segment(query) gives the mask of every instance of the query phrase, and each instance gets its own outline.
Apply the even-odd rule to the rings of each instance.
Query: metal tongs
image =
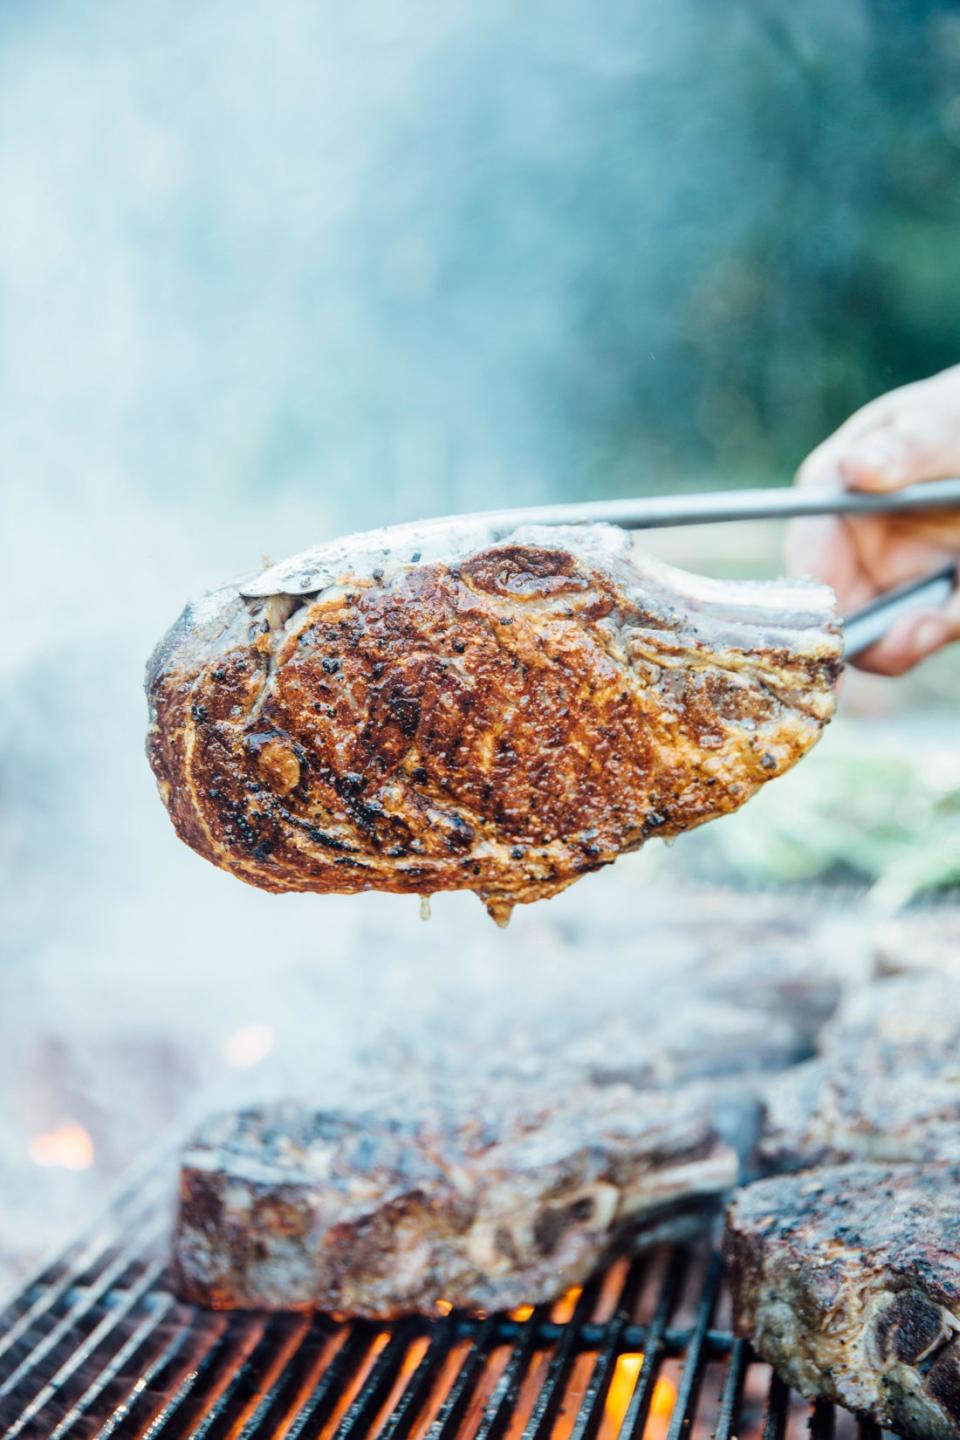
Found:
[[[527,524],[611,523],[626,529],[649,529],[763,519],[784,519],[815,516],[912,513],[944,509],[960,509],[960,477],[918,484],[891,492],[788,488],[769,490],[738,490],[714,493],[633,498],[484,512],[481,518],[497,530]],[[901,616],[945,604],[957,583],[957,565],[951,562],[930,574],[881,594],[876,600],[844,617],[844,648],[846,657],[854,658],[881,639]]]

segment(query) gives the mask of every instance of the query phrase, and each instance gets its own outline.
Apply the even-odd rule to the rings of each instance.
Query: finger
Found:
[[[786,565],[790,575],[815,578],[831,586],[836,594],[839,608],[844,611],[863,604],[877,595],[877,587],[862,568],[857,547],[845,522],[841,518],[824,516],[795,521],[789,526],[786,542]]]
[[[857,668],[888,676],[899,676],[947,645],[960,639],[960,597],[955,595],[949,605],[939,610],[923,611],[899,621],[885,638],[852,662]]]
[[[850,483],[861,484],[844,473],[846,461],[856,470],[861,449],[866,448],[863,485],[870,486],[874,471],[869,462],[870,438],[875,436],[878,449],[882,451],[887,442],[882,438],[888,430],[896,430],[902,418],[906,429],[910,428],[909,416],[938,414],[948,430],[960,429],[955,419],[960,411],[960,366],[955,366],[926,379],[903,386],[881,395],[858,410],[808,456],[797,473],[797,484],[840,487]],[[950,468],[939,475],[932,474],[915,478],[940,478],[955,468],[951,460]],[[886,456],[877,456],[883,469]],[[956,436],[955,450],[960,446],[960,435]]]
[[[960,415],[955,407],[943,408],[937,396],[919,396],[912,406],[895,414],[886,425],[850,439],[838,455],[837,464],[842,479],[852,487],[876,490],[893,490],[908,485],[951,475],[960,469]]]
[[[857,411],[808,455],[797,471],[796,483],[804,487],[845,488],[846,483],[840,468],[840,460],[868,436],[885,428],[890,424],[897,407],[917,386],[908,386],[884,394]]]

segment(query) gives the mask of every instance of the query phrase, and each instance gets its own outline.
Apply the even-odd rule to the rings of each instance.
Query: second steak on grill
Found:
[[[474,1095],[433,1094],[346,1114],[287,1103],[224,1115],[204,1125],[184,1152],[174,1254],[179,1287],[186,1298],[216,1307],[316,1308],[377,1317],[435,1309],[437,1303],[488,1310],[547,1300],[584,1280],[608,1251],[644,1224],[659,1226],[681,1203],[718,1197],[737,1180],[737,1154],[715,1137],[700,1110],[679,1096],[639,1095],[626,1087],[582,1088],[560,1097],[507,1083]]]

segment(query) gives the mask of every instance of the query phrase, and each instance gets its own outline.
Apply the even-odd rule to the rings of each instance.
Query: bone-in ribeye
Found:
[[[201,855],[253,885],[272,891],[354,892],[372,889],[418,894],[473,889],[502,920],[514,904],[548,897],[652,836],[669,837],[735,809],[812,747],[832,713],[842,647],[831,591],[810,582],[742,583],[708,581],[634,555],[628,536],[613,527],[527,528],[493,544],[488,528],[473,521],[453,531],[403,527],[322,546],[245,584],[227,586],[190,606],[158,647],[148,668],[149,757],[177,833]]]
[[[806,1397],[824,1396],[917,1440],[957,1440],[960,1423],[960,1165],[943,1163],[919,1167],[854,1164],[768,1179],[742,1190],[729,1209],[726,1243],[738,1333],[750,1337],[757,1352]]]
[[[178,1287],[186,1298],[217,1307],[316,1308],[384,1318],[410,1311],[434,1312],[437,1302],[487,1310],[547,1300],[585,1279],[609,1250],[644,1223],[660,1227],[682,1201],[718,1198],[737,1178],[737,1157],[682,1095],[639,1096],[626,1086],[554,1092],[489,1081],[482,1087],[380,1098],[366,1109],[333,1111],[287,1102],[224,1115],[205,1124],[184,1152],[174,1250]]]

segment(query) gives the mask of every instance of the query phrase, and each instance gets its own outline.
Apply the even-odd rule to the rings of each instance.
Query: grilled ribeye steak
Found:
[[[807,1397],[823,1396],[907,1435],[932,1440],[957,1440],[960,1423],[960,1166],[889,1167],[861,1164],[772,1178],[748,1187],[736,1196],[728,1214],[726,1247],[733,1288],[736,1327],[781,1376]]]
[[[787,1018],[744,1010],[667,985],[636,1015],[610,1015],[604,1025],[594,1023],[574,1035],[564,1049],[564,1061],[580,1069],[592,1083],[606,1084],[623,1081],[639,1089],[660,1089],[702,1080],[776,1072],[810,1054]]]
[[[854,1160],[894,1162],[960,1159],[960,1065],[932,1056],[927,1063],[912,1063],[893,1071],[862,1069],[815,1060],[778,1076],[767,1089],[760,1151],[761,1169],[768,1171],[796,1170]]]
[[[645,1105],[628,1088],[571,1091],[560,1098],[513,1085],[468,1095],[374,1106],[366,1112],[323,1111],[290,1102],[224,1115],[204,1125],[182,1156],[180,1204],[174,1246],[178,1286],[185,1298],[216,1307],[316,1308],[380,1317],[435,1309],[437,1302],[487,1310],[546,1300],[583,1281],[605,1254],[644,1222],[657,1226],[684,1201],[715,1199],[736,1181],[737,1157],[680,1097],[658,1096]]]
[[[760,1155],[763,1168],[771,1170],[795,1169],[850,1160],[900,1161],[960,1158],[960,988],[940,975],[912,980],[887,980],[852,992],[819,1037],[822,1058],[781,1074],[767,1089]]]
[[[826,1059],[851,1066],[893,1071],[935,1056],[950,1064],[960,1059],[960,988],[950,976],[930,974],[913,978],[896,978],[852,989],[822,1029],[817,1048]]]
[[[738,808],[766,781],[787,769],[814,744],[832,713],[842,645],[830,590],[810,582],[716,583],[634,555],[628,535],[612,527],[525,528],[495,543],[487,526],[473,522],[454,532],[404,527],[333,543],[190,605],[157,649],[148,667],[149,757],[179,836],[202,855],[255,886],[274,891],[354,892],[371,889],[420,894],[472,888],[499,919],[515,904],[550,896],[653,835],[668,837]]]

